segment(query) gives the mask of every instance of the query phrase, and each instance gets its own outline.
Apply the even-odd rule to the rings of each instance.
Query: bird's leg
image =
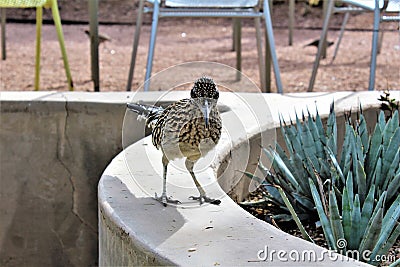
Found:
[[[157,193],[155,193],[155,196],[156,200],[160,201],[164,206],[167,206],[167,203],[171,203],[176,204],[182,203],[178,200],[175,200],[167,197],[166,190],[166,185],[167,171],[167,167],[169,162],[167,158],[163,155],[162,161],[163,165],[163,189],[162,194],[159,198],[157,195]]]
[[[221,201],[217,199],[213,199],[206,196],[206,194],[204,190],[196,178],[193,170],[194,164],[197,159],[195,159],[195,161],[189,159],[186,159],[185,164],[187,169],[192,177],[195,184],[200,194],[200,196],[198,197],[192,196],[188,197],[193,200],[198,200],[202,205],[203,201],[209,203],[213,204],[218,205],[222,202]]]

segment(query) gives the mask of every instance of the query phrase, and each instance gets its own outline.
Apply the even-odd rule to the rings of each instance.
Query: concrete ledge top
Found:
[[[114,159],[104,172],[99,184],[99,208],[102,216],[108,227],[118,233],[100,248],[100,263],[102,263],[102,252],[113,251],[116,242],[127,242],[153,259],[153,263],[185,265],[257,265],[262,264],[278,266],[293,265],[321,266],[321,260],[325,266],[370,266],[336,254],[330,258],[325,249],[287,234],[264,222],[257,219],[242,209],[226,195],[217,182],[216,173],[222,158],[237,153],[234,148],[259,131],[275,127],[279,113],[293,118],[294,110],[300,111],[309,108],[311,113],[315,112],[314,104],[318,107],[321,116],[326,116],[329,112],[329,105],[335,100],[335,110],[348,110],[359,106],[360,101],[364,107],[377,106],[380,92],[342,92],[330,93],[292,94],[288,95],[264,94],[262,100],[268,103],[272,115],[258,120],[260,127],[244,126],[245,131],[235,132],[235,127],[228,129],[217,146],[213,162],[196,173],[199,180],[211,197],[221,197],[222,203],[218,206],[204,204],[200,206],[196,201],[188,200],[188,196],[198,194],[189,175],[179,164],[169,166],[168,173],[167,193],[183,203],[179,205],[164,207],[153,198],[155,192],[160,193],[162,185],[162,174],[161,153],[152,146],[149,136],[129,146]],[[239,97],[221,93],[220,103],[228,106],[231,110],[222,114],[224,127],[233,123],[229,121],[237,114],[245,118],[241,122],[245,125],[253,119],[246,111],[250,106],[256,117],[264,115],[266,106],[256,106],[260,103],[260,94],[238,94]],[[285,251],[284,260],[280,260],[276,254],[264,261],[259,260],[258,255],[266,250]],[[318,259],[309,261],[294,261],[289,258],[289,253],[300,254],[314,253]],[[112,264],[121,264],[121,257],[108,255],[103,263]],[[399,92],[392,92],[392,97],[398,98]]]
[[[126,103],[134,99],[139,99],[145,102],[153,102],[161,97],[163,101],[175,101],[179,99],[189,97],[188,91],[174,91],[166,93],[165,91],[149,92],[69,92],[47,91],[0,91],[0,101],[13,101],[17,102],[26,101],[48,101],[93,102],[116,103]],[[338,109],[344,108],[357,107],[361,103],[363,107],[377,104],[377,99],[382,93],[378,91],[366,92],[368,91],[356,92],[344,92],[319,93],[321,92],[303,93],[275,94],[236,93],[240,96],[255,95],[259,98],[262,94],[262,98],[266,99],[273,114],[280,112],[284,113],[287,111],[292,113],[295,107],[298,110],[308,106],[313,111],[314,102],[318,104],[318,108],[324,108],[333,101]],[[400,91],[390,91],[390,98],[400,99]],[[220,103],[227,104],[224,100],[224,95],[232,94],[222,92],[221,95]],[[275,103],[283,103],[283,105],[278,105]]]
[[[235,94],[223,92],[220,95],[219,105],[231,108],[238,101],[242,102],[248,100],[255,104],[256,108],[263,109],[267,106],[268,116],[272,116],[275,125],[279,120],[280,113],[287,120],[294,118],[296,110],[299,114],[303,111],[310,110],[311,114],[315,114],[315,106],[318,106],[320,114],[328,114],[330,105],[333,101],[335,104],[335,110],[339,114],[345,110],[357,110],[361,103],[364,109],[378,104],[377,100],[382,93],[378,91],[364,91],[360,92],[342,92],[320,93],[321,92],[280,94],[235,93]],[[120,104],[124,105],[128,102],[134,102],[139,100],[145,102],[153,103],[159,100],[162,102],[172,102],[189,96],[188,91],[173,91],[167,92],[163,91],[151,92],[79,92],[35,91],[5,91],[0,93],[0,101],[3,102],[7,101],[22,104],[34,101],[55,102],[82,102],[91,103]],[[391,91],[391,98],[400,99],[400,91]],[[259,110],[264,114],[265,110]],[[269,128],[271,126],[269,121]]]

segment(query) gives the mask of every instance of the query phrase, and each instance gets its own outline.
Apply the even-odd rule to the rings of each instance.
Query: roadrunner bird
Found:
[[[305,47],[309,46],[313,46],[318,47],[320,42],[320,41],[321,40],[317,39],[303,46]],[[333,45],[335,43],[332,41],[326,41],[327,48],[328,47],[329,47]]]
[[[104,34],[98,33],[98,43],[99,45],[104,42],[109,41],[111,42],[111,38],[108,35]],[[90,37],[90,31],[88,30],[84,30],[85,34],[89,37]]]
[[[203,77],[195,81],[194,85],[190,93],[190,99],[183,99],[172,104],[165,108],[140,104],[129,103],[127,105],[130,110],[146,118],[146,126],[152,128],[152,141],[154,146],[162,151],[163,155],[162,160],[163,168],[163,189],[161,197],[154,196],[165,206],[169,203],[181,203],[178,201],[167,197],[166,188],[167,168],[169,161],[178,158],[186,158],[185,165],[191,176],[200,194],[198,197],[191,196],[190,199],[197,200],[201,203],[206,202],[218,205],[222,201],[207,197],[206,193],[196,178],[193,169],[195,163],[203,156],[213,149],[220,139],[222,124],[219,112],[217,108],[217,102],[219,97],[219,93],[216,85],[212,79],[207,77]]]

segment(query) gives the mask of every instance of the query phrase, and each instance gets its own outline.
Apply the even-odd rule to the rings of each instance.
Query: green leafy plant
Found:
[[[390,248],[400,235],[399,219],[400,215],[400,200],[399,196],[400,178],[400,132],[398,111],[394,112],[391,118],[386,123],[384,112],[380,113],[373,132],[369,135],[367,124],[361,111],[353,122],[350,115],[346,117],[343,145],[338,149],[338,137],[335,111],[332,103],[331,110],[327,121],[324,125],[317,111],[314,119],[308,111],[308,119],[302,113],[302,122],[296,114],[296,120],[288,125],[281,119],[281,129],[287,150],[286,152],[278,143],[275,149],[271,148],[263,150],[272,163],[272,169],[268,170],[261,163],[259,167],[265,177],[264,181],[248,173],[249,177],[260,180],[267,201],[278,206],[281,212],[277,217],[284,218],[284,214],[293,217],[298,225],[301,220],[319,220],[322,226],[327,243],[331,249],[341,249],[344,254],[347,249],[361,251],[371,250],[371,258],[377,255],[385,254]],[[345,247],[338,247],[338,242],[344,240],[348,243]],[[306,239],[310,237],[303,233],[304,227],[298,226]],[[299,220],[292,214],[295,213]]]
[[[389,90],[385,90],[383,93],[378,99],[381,102],[380,109],[387,113],[387,118],[390,118],[396,110],[399,110],[400,106],[400,102],[394,98],[392,98],[391,99]]]

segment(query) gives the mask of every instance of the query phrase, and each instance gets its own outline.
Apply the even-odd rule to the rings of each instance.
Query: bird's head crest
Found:
[[[219,97],[219,92],[215,83],[212,78],[206,77],[201,77],[195,81],[194,85],[191,91],[191,98],[209,98],[217,100]]]

